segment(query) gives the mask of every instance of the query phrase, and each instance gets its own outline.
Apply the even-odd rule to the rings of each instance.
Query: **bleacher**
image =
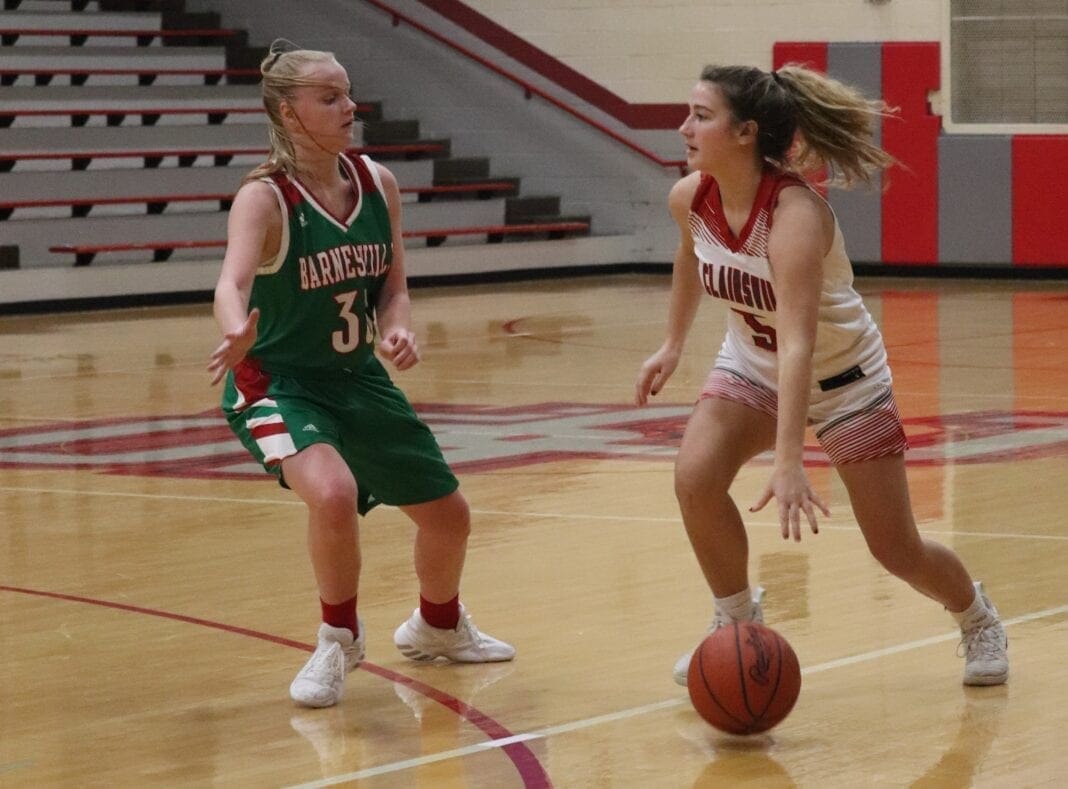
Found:
[[[226,213],[242,177],[267,154],[267,133],[255,68],[265,52],[247,44],[245,32],[221,27],[217,14],[177,14],[174,3],[131,0],[126,6],[161,10],[105,11],[93,0],[5,0],[0,26],[0,268],[29,269],[220,258],[225,245]],[[449,140],[424,136],[417,120],[388,118],[388,98],[361,100],[356,113],[365,125],[352,151],[368,153],[394,171],[403,191],[405,244],[417,247],[558,238],[589,234],[590,217],[561,215],[559,197],[523,196],[518,178],[494,175],[486,158],[451,156]]]

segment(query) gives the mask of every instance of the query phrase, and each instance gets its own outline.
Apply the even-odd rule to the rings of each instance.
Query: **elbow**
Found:
[[[778,354],[780,367],[803,365],[809,365],[814,355],[815,347],[814,342],[794,340],[779,343]]]

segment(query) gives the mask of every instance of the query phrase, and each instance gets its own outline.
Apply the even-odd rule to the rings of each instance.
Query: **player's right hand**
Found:
[[[207,369],[212,376],[211,385],[216,385],[222,380],[227,371],[237,366],[245,357],[254,344],[257,336],[257,328],[260,312],[258,308],[254,308],[240,327],[233,331],[225,334],[223,342],[215,349],[210,358]]]
[[[679,360],[679,352],[663,347],[645,361],[640,370],[635,389],[635,403],[641,407],[648,402],[648,398],[659,393],[676,368]]]

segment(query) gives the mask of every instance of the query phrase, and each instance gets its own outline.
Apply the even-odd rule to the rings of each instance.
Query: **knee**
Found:
[[[357,512],[357,487],[354,479],[339,477],[320,481],[307,502],[308,506],[322,516],[333,522],[349,525],[356,516]]]
[[[458,491],[428,505],[422,504],[418,513],[411,513],[421,530],[430,531],[442,536],[447,536],[451,539],[458,540],[466,540],[470,533],[471,527],[470,509],[465,497]],[[422,509],[425,505],[429,509]]]
[[[684,511],[693,507],[700,497],[699,487],[691,475],[681,474],[677,468],[674,479],[674,491],[676,499],[680,507]]]
[[[720,483],[720,477],[714,469],[699,469],[683,461],[676,464],[674,479],[674,492],[679,505],[684,512],[701,506],[707,506],[709,502],[714,501],[721,495],[726,495],[727,485]]]
[[[458,492],[453,495],[449,508],[449,515],[447,519],[451,532],[458,537],[467,538],[471,530],[471,518],[470,509],[465,497]]]
[[[874,558],[889,572],[895,576],[906,580],[916,574],[920,567],[922,559],[922,544],[909,542],[905,543],[888,542],[874,544],[869,543],[869,548]]]

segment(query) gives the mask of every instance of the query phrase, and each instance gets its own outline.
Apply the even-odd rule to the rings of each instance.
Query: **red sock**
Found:
[[[359,637],[356,608],[356,595],[347,600],[336,604],[327,603],[320,598],[323,622],[333,627],[349,629],[355,637]]]
[[[420,596],[420,612],[423,618],[430,626],[441,629],[454,629],[458,623],[460,614],[459,603],[459,596],[457,595],[447,602],[438,604],[431,602]]]

